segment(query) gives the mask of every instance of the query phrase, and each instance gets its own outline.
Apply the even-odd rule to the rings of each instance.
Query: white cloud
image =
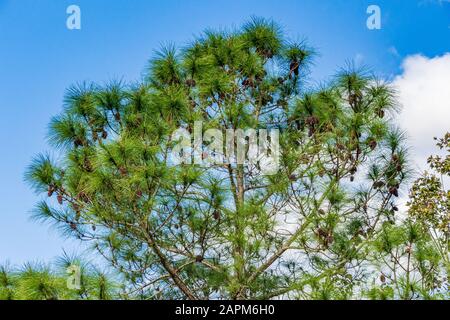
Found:
[[[448,131],[450,131],[450,52],[444,55],[431,58],[420,55],[416,55],[408,57],[404,60],[402,65],[403,73],[394,79],[394,84],[398,91],[400,102],[403,108],[399,119],[401,127],[407,131],[411,148],[411,152],[415,164],[415,168],[423,170],[427,168],[426,161],[429,155],[437,153],[433,137],[441,137]]]

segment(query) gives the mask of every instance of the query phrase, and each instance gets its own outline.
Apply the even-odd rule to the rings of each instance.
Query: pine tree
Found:
[[[326,85],[314,88],[307,81],[315,51],[304,43],[290,42],[274,21],[254,17],[236,31],[208,31],[181,50],[169,45],[157,53],[148,66],[145,81],[130,85],[115,80],[105,85],[82,83],[67,89],[63,113],[51,120],[49,141],[56,151],[58,161],[47,154],[38,155],[28,169],[26,177],[36,191],[48,197],[37,205],[34,218],[55,224],[66,235],[88,242],[116,270],[124,276],[128,294],[143,298],[188,299],[267,299],[272,298],[321,299],[362,298],[379,260],[373,252],[374,244],[398,220],[396,200],[409,173],[403,135],[392,123],[397,107],[395,92],[389,84],[379,80],[367,71],[350,65],[341,71]],[[172,165],[169,156],[175,142],[170,135],[180,127],[192,133],[195,121],[202,121],[204,129],[278,129],[280,133],[280,170],[272,175],[260,175],[256,165],[226,163],[207,165],[188,164]]]

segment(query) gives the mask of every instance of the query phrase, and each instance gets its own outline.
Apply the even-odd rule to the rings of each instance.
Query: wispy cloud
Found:
[[[400,55],[396,47],[394,46],[392,46],[388,48],[388,52],[394,56],[396,57],[400,57]]]

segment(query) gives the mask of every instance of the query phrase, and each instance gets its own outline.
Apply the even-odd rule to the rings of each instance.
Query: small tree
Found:
[[[450,155],[447,154],[444,159],[440,156],[433,156],[429,157],[428,162],[434,173],[425,172],[423,176],[417,180],[411,190],[409,206],[409,212],[412,217],[421,223],[430,230],[430,234],[434,235],[436,242],[439,238],[443,245],[443,253],[449,251],[450,223],[450,192],[445,186],[445,181],[450,175]],[[450,152],[450,133],[447,133],[444,138],[440,139],[434,138],[438,141],[437,145],[439,149],[444,150],[448,153]]]
[[[234,32],[208,31],[181,51],[169,46],[158,53],[150,64],[145,81],[130,86],[114,81],[104,86],[82,83],[67,90],[64,112],[51,120],[49,141],[58,151],[58,162],[47,155],[38,155],[28,170],[27,179],[38,192],[46,192],[50,199],[38,203],[35,218],[53,223],[69,236],[91,242],[95,250],[127,279],[128,296],[171,299],[258,298],[342,299],[363,297],[378,261],[375,257],[373,242],[386,233],[386,224],[395,224],[397,207],[395,201],[408,172],[401,134],[392,125],[390,120],[396,109],[395,93],[390,85],[352,67],[341,71],[330,84],[317,89],[307,89],[307,73],[314,52],[304,44],[287,41],[277,24],[256,17]],[[272,175],[260,175],[261,164],[234,164],[231,156],[224,163],[207,165],[188,164],[172,165],[169,156],[177,142],[170,137],[180,127],[191,133],[196,121],[202,121],[204,129],[280,129],[280,170]]]
[[[410,219],[416,224],[418,229],[424,234],[428,241],[417,248],[416,256],[418,265],[417,268],[420,272],[422,281],[421,286],[422,291],[431,288],[433,292],[447,292],[447,299],[450,291],[449,283],[450,273],[450,192],[446,187],[445,184],[450,174],[450,133],[446,133],[444,137],[440,139],[436,138],[438,148],[447,153],[444,157],[438,155],[429,157],[428,162],[432,172],[425,172],[422,177],[416,180],[410,191],[410,199],[408,203]]]

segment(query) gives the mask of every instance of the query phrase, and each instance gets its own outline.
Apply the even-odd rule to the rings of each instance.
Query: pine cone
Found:
[[[377,142],[375,140],[371,140],[368,145],[369,145],[370,149],[373,151],[375,150],[377,146]]]
[[[245,87],[254,87],[254,80],[250,78],[245,78],[242,82],[242,86]]]
[[[267,58],[269,59],[273,58],[274,54],[273,54],[272,50],[268,49],[264,49],[263,51],[262,49],[262,55]]]
[[[88,172],[92,172],[93,170],[91,163],[89,160],[90,159],[85,159],[84,162],[84,169]]]
[[[317,117],[313,116],[310,116],[306,118],[305,123],[310,126],[314,127],[315,126],[319,123],[319,119]]]
[[[86,203],[90,202],[89,201],[89,198],[88,197],[84,192],[80,192],[77,196],[78,199]]]
[[[391,187],[390,189],[389,187],[389,192],[390,194],[396,196],[394,197],[399,197],[398,189],[395,187]]]
[[[48,197],[52,197],[52,196],[54,192],[54,187],[50,185],[48,188]]]
[[[375,189],[379,189],[383,187],[385,184],[383,181],[378,181],[374,182],[373,186]]]
[[[83,145],[83,140],[79,138],[76,138],[74,141],[75,148],[76,147],[84,146]]]
[[[316,230],[316,233],[319,237],[324,238],[328,236],[328,232],[325,230],[321,228],[320,228]]]
[[[119,169],[120,174],[123,176],[125,176],[127,173],[127,169],[123,166],[122,165]]]
[[[196,85],[196,81],[193,79],[187,79],[185,83],[188,87],[195,87]]]
[[[290,74],[293,73],[297,76],[299,75],[299,65],[298,61],[292,61],[290,65]]]

